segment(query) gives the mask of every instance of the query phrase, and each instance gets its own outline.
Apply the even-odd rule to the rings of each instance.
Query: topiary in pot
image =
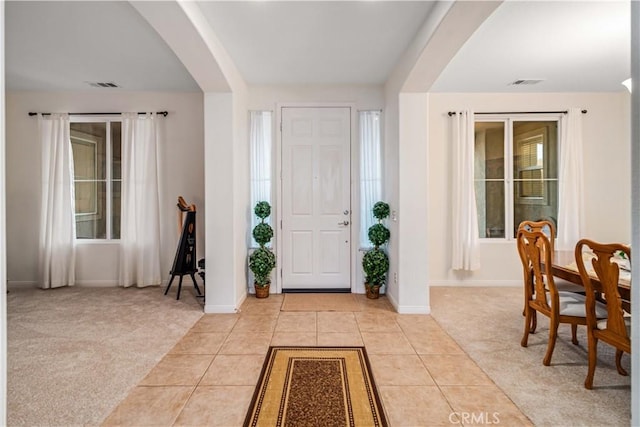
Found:
[[[260,247],[252,253],[250,257],[249,266],[254,275],[255,283],[255,287],[262,287],[270,285],[270,276],[272,271],[276,264],[275,254],[269,249],[264,247]]]
[[[264,201],[259,201],[253,210],[257,217],[262,221],[254,227],[252,234],[259,246],[250,256],[249,261],[249,267],[254,275],[254,282],[257,298],[263,298],[268,297],[269,293],[270,279],[271,273],[276,264],[276,258],[274,253],[266,246],[272,238],[274,233],[272,228],[269,224],[265,223],[265,219],[270,215],[271,208],[268,202]]]
[[[386,284],[387,274],[389,267],[389,260],[387,255],[380,247],[388,241],[390,237],[390,231],[381,221],[389,216],[390,210],[389,205],[384,202],[377,202],[372,209],[374,217],[379,221],[368,229],[368,237],[374,248],[365,253],[362,263],[365,276],[365,285],[367,297],[373,299],[379,298],[379,288]]]
[[[373,291],[372,287],[378,289],[386,283],[386,277],[389,266],[389,262],[388,257],[384,251],[378,248],[367,251],[363,258],[363,268],[365,272],[365,286]]]

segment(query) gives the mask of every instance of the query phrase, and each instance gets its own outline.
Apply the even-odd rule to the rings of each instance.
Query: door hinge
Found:
[[[280,131],[281,133],[283,129],[283,125],[281,120],[280,125]]]
[[[281,279],[283,276],[283,272],[281,267],[280,272]]]
[[[280,227],[282,230],[282,220],[280,220]]]

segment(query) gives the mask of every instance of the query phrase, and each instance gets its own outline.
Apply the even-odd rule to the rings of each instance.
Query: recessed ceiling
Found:
[[[620,83],[630,76],[630,1],[506,1],[488,18],[460,50],[443,72],[432,88],[434,92],[561,92],[622,91],[626,90]],[[527,85],[510,85],[517,80],[543,80],[537,84]]]
[[[53,91],[81,90],[176,91],[200,91],[199,87],[173,52],[146,21],[125,1],[71,1],[67,2],[47,1],[6,1],[5,6],[5,69],[7,90]],[[104,89],[89,86],[89,82],[114,82],[120,89]]]
[[[200,3],[200,7],[215,32],[247,82],[251,84],[381,84],[386,81],[391,71],[427,17],[434,3],[429,1],[263,1],[205,1]]]
[[[379,1],[201,1],[197,4],[248,84],[383,84],[434,7],[432,1]],[[439,92],[536,92],[611,91],[626,90],[620,83],[630,76],[630,2],[626,1],[505,1],[470,38],[445,69],[431,90]],[[198,85],[162,38],[127,1],[7,1],[5,5],[5,69],[7,90],[174,91],[200,91]],[[114,82],[119,88],[91,88],[87,82]],[[510,85],[514,80],[543,80],[535,85]]]

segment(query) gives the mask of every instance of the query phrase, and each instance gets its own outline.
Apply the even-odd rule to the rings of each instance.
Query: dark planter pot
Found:
[[[255,292],[256,298],[265,298],[269,297],[270,291],[270,285],[268,284],[265,286],[259,286],[255,284]]]
[[[366,297],[370,299],[378,299],[380,294],[380,286],[370,286],[367,284],[365,284],[366,293]]]

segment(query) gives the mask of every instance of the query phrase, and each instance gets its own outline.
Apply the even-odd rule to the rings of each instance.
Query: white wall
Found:
[[[427,285],[428,269],[428,248],[426,244],[428,238],[427,221],[429,205],[427,190],[429,181],[427,160],[428,136],[428,94],[420,93],[401,93],[399,101],[398,176],[398,232],[395,239],[398,250],[398,277],[392,274],[390,278],[391,286],[398,286],[398,296],[396,308],[399,313],[417,313],[428,314],[430,310],[429,289]]]
[[[7,132],[7,238],[8,281],[31,284],[37,282],[38,260],[38,240],[40,192],[40,161],[37,136],[37,118],[28,116],[28,112],[88,112],[169,111],[169,116],[159,119],[160,125],[159,168],[160,176],[161,264],[165,281],[168,280],[178,241],[176,201],[178,196],[183,196],[188,203],[197,205],[197,258],[204,257],[204,154],[203,95],[199,93],[187,93],[169,92],[164,93],[111,91],[107,92],[89,91],[85,92],[7,92]],[[118,277],[118,245],[111,243],[79,244],[77,255],[77,271],[76,278],[79,285],[116,285]],[[182,285],[191,286],[187,279]]]
[[[249,121],[247,103],[247,89],[243,87],[234,92],[233,109],[234,155],[233,153],[234,175],[233,187],[234,191],[234,253],[235,273],[234,282],[236,306],[240,307],[247,295],[247,257],[250,217],[253,213],[250,205],[249,148]]]
[[[402,212],[399,208],[399,128],[399,93],[388,85],[385,89],[385,113],[383,117],[384,125],[384,139],[383,143],[384,163],[384,185],[383,192],[385,201],[389,203],[392,213],[398,218],[402,218]],[[398,243],[399,229],[399,221],[389,221],[388,225],[391,235],[388,247],[388,253],[390,262],[389,275],[392,279],[386,289],[386,294],[397,310],[399,302],[399,286],[403,279],[398,267],[399,261],[399,247]],[[394,282],[397,275],[398,283]]]
[[[481,242],[481,270],[472,273],[462,274],[450,270],[451,235],[450,208],[451,178],[450,119],[446,112],[469,108],[479,112],[506,111],[560,111],[575,106],[589,111],[583,117],[584,160],[586,199],[586,237],[601,241],[630,242],[630,113],[629,94],[623,91],[614,93],[485,94],[471,93],[460,93],[454,94],[432,93],[429,99],[429,180],[427,194],[429,204],[428,225],[429,281],[431,285],[445,284],[518,285],[521,281],[521,268],[514,242]]]
[[[631,182],[632,194],[632,244],[636,249],[632,253],[632,265],[640,265],[640,256],[637,250],[640,246],[640,120],[640,92],[636,89],[632,96],[631,118],[632,132],[631,130],[632,146],[630,158],[633,166]],[[640,426],[640,360],[637,356],[640,350],[640,322],[637,321],[637,310],[633,317],[636,321],[632,322],[631,335],[631,351],[635,355],[631,360],[631,425]],[[631,8],[631,77],[636,87],[640,81],[640,3],[632,1]],[[640,288],[636,285],[631,291],[631,304],[635,307],[640,306]],[[636,284],[640,282],[640,275],[638,268],[634,268],[632,274],[632,281]]]
[[[0,293],[3,297],[0,300],[0,425],[5,425],[7,418],[6,414],[7,404],[7,330],[7,308],[5,295],[6,291],[6,239],[0,237]],[[4,55],[0,55],[0,236],[4,236],[6,230],[5,167],[5,99],[4,95],[5,81]],[[5,2],[0,2],[0,45],[4,51],[4,10]]]
[[[289,85],[285,86],[250,86],[248,94],[248,110],[264,110],[275,111],[277,103],[355,103],[357,110],[365,110],[382,109],[384,105],[384,95],[382,86],[370,85]]]
[[[235,276],[236,255],[233,249],[235,243],[234,228],[234,182],[235,178],[233,156],[233,93],[206,93],[204,97],[205,105],[205,161],[207,165],[205,190],[207,205],[206,226],[207,230],[206,251],[208,255],[206,263],[208,291],[204,311],[210,313],[219,312],[235,312],[238,307],[236,303]]]

